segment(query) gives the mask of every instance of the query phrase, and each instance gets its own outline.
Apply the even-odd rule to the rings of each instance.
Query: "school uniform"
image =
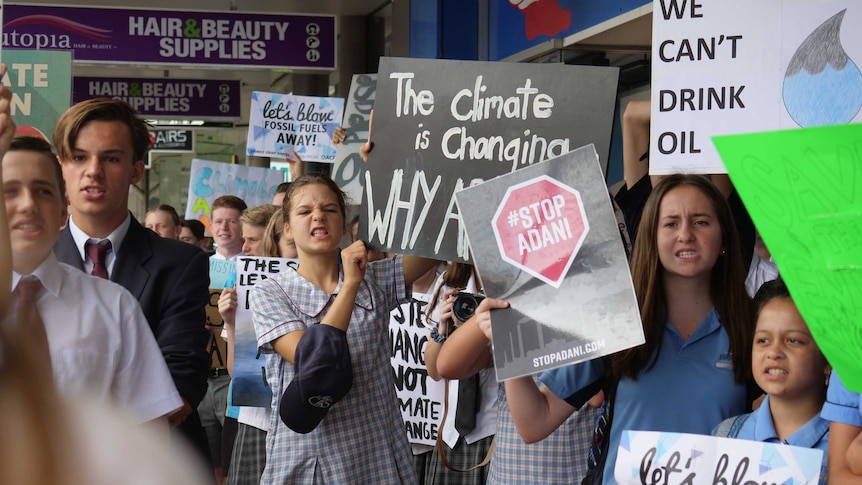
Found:
[[[357,294],[349,328],[346,333],[353,369],[353,384],[346,396],[332,406],[320,424],[307,434],[295,433],[283,423],[278,412],[281,397],[295,376],[295,366],[277,355],[267,358],[267,376],[273,392],[272,413],[267,440],[267,461],[261,483],[274,484],[316,483],[323,484],[360,483],[415,484],[418,480],[392,380],[389,351],[389,314],[397,305],[409,301],[411,294],[403,279],[403,258],[398,256],[367,264],[363,281]],[[343,270],[339,270],[339,284],[331,295],[318,288],[294,271],[288,271],[258,283],[249,295],[259,348],[262,353],[275,354],[272,343],[282,336],[320,323],[343,285]]]
[[[617,387],[609,446],[604,471],[604,483],[614,483],[614,466],[623,430],[641,430],[704,434],[709,434],[715,424],[729,417],[741,414],[746,410],[747,388],[745,384],[735,382],[728,336],[719,319],[718,313],[713,309],[703,320],[689,339],[684,341],[670,321],[666,323],[662,338],[661,349],[652,367],[641,371],[636,382],[627,378],[621,379]],[[539,380],[561,399],[570,398],[586,387],[600,380],[605,374],[606,362],[603,358],[544,372]]]

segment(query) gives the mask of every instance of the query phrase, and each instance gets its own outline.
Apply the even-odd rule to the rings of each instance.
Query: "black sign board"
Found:
[[[372,136],[373,146],[365,174],[365,193],[362,201],[360,236],[373,248],[454,261],[470,261],[466,231],[455,204],[454,193],[458,190],[563,154],[585,144],[594,144],[601,161],[606,164],[610,143],[618,80],[618,68],[573,66],[558,64],[518,64],[514,63],[382,58],[379,67]]]
[[[194,143],[195,131],[188,129],[155,129],[151,131],[151,139],[152,143],[151,150],[158,151],[183,152],[190,152],[194,151]]]

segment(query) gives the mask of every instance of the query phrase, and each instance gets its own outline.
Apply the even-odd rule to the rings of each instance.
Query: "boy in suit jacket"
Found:
[[[55,252],[59,260],[93,274],[107,278],[123,286],[138,299],[164,357],[183,402],[183,407],[169,417],[170,422],[209,459],[207,443],[196,409],[206,390],[210,358],[206,351],[209,333],[205,328],[205,306],[209,297],[208,261],[205,253],[182,242],[165,239],[142,227],[128,212],[129,186],[140,181],[144,173],[144,158],[150,142],[148,126],[126,102],[105,98],[99,98],[75,104],[60,116],[53,133],[53,139],[61,164],[70,206],[70,217],[55,246]]]

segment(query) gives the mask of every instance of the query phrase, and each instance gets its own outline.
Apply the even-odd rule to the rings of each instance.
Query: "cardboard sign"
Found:
[[[619,485],[667,484],[671,485],[694,484],[799,484],[818,485],[823,454],[821,450],[787,445],[682,433],[642,431],[623,431],[615,466],[614,477]]]
[[[54,125],[61,114],[71,105],[71,80],[72,60],[70,52],[46,50],[17,50],[4,48],[2,61],[9,68],[2,80],[3,84],[12,91],[11,110],[12,119],[17,125],[16,134],[40,137],[51,142]]]
[[[374,145],[367,167],[359,236],[374,248],[453,261],[467,261],[469,257],[465,225],[455,205],[454,193],[461,189],[563,154],[577,147],[591,143],[596,146],[601,160],[607,160],[616,98],[618,72],[617,68],[556,65],[382,58],[379,67],[372,138]]]
[[[289,158],[294,151],[305,161],[313,161],[331,163],[335,161],[336,149],[332,141],[333,132],[341,124],[344,102],[343,98],[312,97],[260,92],[254,91],[252,95],[246,154],[250,156]]]
[[[390,322],[390,334],[391,362],[393,369],[395,386],[408,439],[412,444],[435,445],[443,416],[445,388],[445,380],[435,381],[428,376],[424,356],[429,336],[430,325],[425,314],[432,295],[421,293],[413,293],[413,301],[401,305],[392,311]]]
[[[332,178],[336,183],[347,195],[350,200],[350,204],[360,204],[363,192],[365,166],[360,153],[360,147],[368,140],[369,120],[376,94],[377,74],[359,74],[353,76],[349,94],[346,101],[345,112],[342,126],[345,132],[345,140],[338,146],[336,159],[332,172]]]
[[[209,300],[206,309],[206,327],[211,332],[211,336],[207,345],[207,350],[210,355],[212,368],[227,368],[227,343],[221,336],[222,329],[224,328],[224,322],[218,310],[218,301],[222,290],[219,288],[211,288],[209,291]]]
[[[857,66],[862,62],[862,10],[858,1],[851,0],[656,0],[653,12],[652,112],[650,142],[650,174],[665,174],[679,172],[726,173],[710,139],[714,135],[736,134],[778,129],[843,124],[862,121],[862,74]]]
[[[862,125],[840,126],[718,137],[713,140],[727,167],[729,175],[769,250],[797,306],[819,347],[849,389],[862,393],[862,366],[858,357],[862,342],[862,192]]]
[[[233,195],[243,199],[249,207],[271,203],[276,189],[279,184],[285,181],[285,176],[283,172],[265,168],[216,162],[198,159],[194,159],[191,165],[189,183],[189,194],[185,214],[185,219],[199,219],[204,225],[208,234],[211,234],[211,205],[220,195]]]
[[[487,296],[509,300],[510,308],[492,311],[494,358],[498,381],[514,378],[600,357],[644,343],[643,330],[623,244],[594,148],[586,146],[556,158],[457,192],[455,196],[473,251],[473,257]]]
[[[238,257],[237,262],[237,305],[234,349],[233,404],[239,406],[271,407],[272,393],[267,381],[264,357],[258,353],[258,345],[248,298],[250,292],[256,283],[273,276],[292,267],[296,269],[298,262],[294,259],[254,257]]]

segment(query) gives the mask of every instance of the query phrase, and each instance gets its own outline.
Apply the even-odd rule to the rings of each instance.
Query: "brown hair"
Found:
[[[52,163],[60,192],[61,199],[65,199],[66,193],[65,184],[62,173],[62,169],[57,158],[50,145],[47,141],[39,137],[29,136],[14,136],[11,142],[7,152],[16,151],[29,151],[38,153],[44,155],[50,159]]]
[[[291,203],[296,193],[302,188],[306,186],[318,184],[323,185],[335,194],[344,225],[344,231],[348,229],[346,218],[346,195],[331,178],[326,175],[314,173],[315,174],[306,174],[299,177],[291,183],[286,193],[282,204],[283,220],[284,225],[289,223]]]
[[[175,227],[180,227],[180,219],[177,212],[174,207],[166,204],[161,204],[155,207],[154,207],[147,211],[145,215],[146,220],[146,216],[152,213],[159,212],[159,211],[168,213]]]
[[[427,309],[426,314],[429,318],[436,307],[443,287],[456,288],[465,288],[474,272],[474,266],[465,263],[455,262],[448,262],[441,279],[440,283],[435,290],[430,303]]]
[[[283,236],[284,220],[282,208],[278,208],[270,219],[266,227],[262,243],[261,255],[271,257],[281,257],[279,245],[280,240]]]
[[[707,197],[716,213],[722,236],[722,246],[726,254],[719,257],[712,269],[710,280],[710,297],[729,338],[729,350],[732,354],[735,380],[739,382],[751,381],[751,338],[754,322],[752,305],[744,286],[745,273],[739,238],[728,204],[716,187],[705,176],[676,174],[664,178],[653,190],[646,202],[638,229],[632,260],[631,272],[644,330],[646,344],[615,354],[611,359],[611,371],[614,377],[636,379],[639,372],[652,368],[661,349],[661,342],[667,318],[667,299],[673,295],[667,295],[663,283],[661,262],[658,257],[657,238],[660,205],[663,199],[671,190],[683,186],[694,186]]]
[[[205,227],[202,222],[196,219],[185,219],[181,220],[179,226],[189,228],[193,236],[200,241],[204,239],[205,235]]]
[[[276,188],[275,194],[287,193],[288,190],[291,183],[292,182],[281,182]]]
[[[224,195],[215,199],[211,207],[211,213],[220,208],[227,208],[234,209],[242,213],[247,209],[247,205],[241,198],[231,195]]]
[[[92,121],[119,121],[125,124],[130,130],[130,140],[132,147],[133,162],[142,161],[150,145],[149,125],[139,117],[133,108],[123,101],[109,98],[95,98],[75,104],[64,112],[58,120],[54,128],[52,137],[59,159],[66,160],[71,158],[75,142],[79,131],[88,123]]]
[[[247,209],[243,212],[240,218],[242,223],[266,228],[274,214],[277,210],[277,206],[270,204],[263,204],[253,208]]]

